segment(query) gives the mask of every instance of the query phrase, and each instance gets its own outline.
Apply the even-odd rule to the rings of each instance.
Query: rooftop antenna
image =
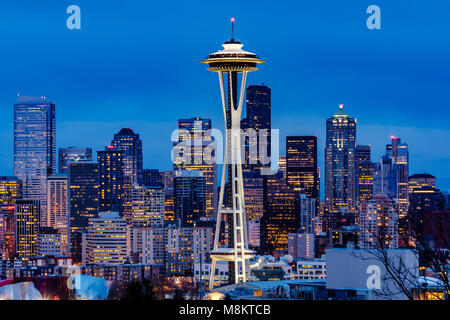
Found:
[[[232,32],[231,36],[231,40],[234,40],[234,25],[235,19],[233,16],[230,20],[231,22]]]

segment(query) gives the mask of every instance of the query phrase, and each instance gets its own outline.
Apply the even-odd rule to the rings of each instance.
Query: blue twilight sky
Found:
[[[378,159],[391,135],[400,136],[410,147],[410,173],[427,172],[438,176],[438,188],[450,190],[450,129],[448,125],[450,90],[450,2],[445,0],[415,1],[408,0],[284,1],[183,1],[45,0],[0,0],[0,174],[10,176],[13,172],[13,107],[17,94],[49,97],[56,105],[57,129],[57,146],[88,146],[100,151],[124,125],[132,127],[143,139],[145,168],[170,169],[170,134],[176,127],[178,118],[196,116],[212,118],[214,127],[223,128],[217,77],[199,62],[210,52],[217,51],[230,35],[229,17],[236,17],[236,37],[246,44],[243,48],[256,53],[267,62],[256,72],[249,75],[248,84],[266,83],[272,88],[272,128],[279,128],[283,154],[286,135],[317,135],[319,140],[319,163],[322,167],[326,118],[333,114],[341,102],[350,115],[357,118],[357,138],[359,144],[370,144],[373,148],[372,157]],[[81,30],[67,30],[66,25],[66,7],[75,3],[81,7]],[[371,3],[381,6],[381,30],[368,30],[366,26],[366,9]]]

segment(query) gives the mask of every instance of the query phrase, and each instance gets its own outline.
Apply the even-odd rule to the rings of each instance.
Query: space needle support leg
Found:
[[[218,212],[217,212],[215,233],[214,238],[214,244],[213,251],[218,249],[220,234],[220,227],[222,220],[223,201],[224,197],[225,183],[226,170],[228,162],[228,144],[226,141],[225,146],[224,161],[222,171],[221,184],[219,196]],[[223,72],[218,72],[221,95],[222,104],[225,122],[225,124],[227,120],[226,111],[226,102],[224,84],[224,76]],[[213,289],[215,276],[216,265],[216,261],[213,257],[210,273],[210,277],[209,286],[210,291]]]

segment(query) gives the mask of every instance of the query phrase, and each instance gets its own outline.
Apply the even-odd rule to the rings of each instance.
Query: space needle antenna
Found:
[[[231,19],[230,18],[232,31],[231,36],[231,40],[234,40],[234,26],[235,18],[233,17]]]

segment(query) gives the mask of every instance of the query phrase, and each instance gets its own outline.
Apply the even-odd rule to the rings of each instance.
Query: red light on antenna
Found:
[[[233,17],[229,20],[233,23],[235,22],[235,18]]]

